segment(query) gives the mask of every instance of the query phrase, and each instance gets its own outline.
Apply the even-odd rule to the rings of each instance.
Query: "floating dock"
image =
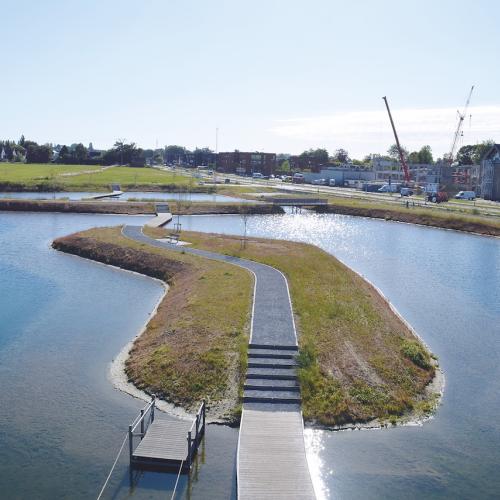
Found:
[[[156,216],[147,222],[145,225],[149,227],[161,227],[165,225],[171,221],[173,217],[168,204],[166,203],[159,203],[155,205]]]
[[[205,403],[203,402],[194,420],[190,421],[182,421],[171,419],[164,419],[155,417],[155,397],[152,401],[142,409],[140,415],[129,427],[129,455],[131,468],[151,470],[171,471],[185,473],[189,472],[200,443],[205,432]],[[133,438],[140,438],[140,442],[136,446]]]

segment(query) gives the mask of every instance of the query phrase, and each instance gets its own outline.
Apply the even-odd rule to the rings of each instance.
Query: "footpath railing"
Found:
[[[154,421],[155,413],[155,403],[156,397],[153,395],[151,402],[147,404],[144,408],[140,410],[140,414],[136,419],[129,427],[128,433],[129,441],[129,454],[130,462],[132,462],[132,458],[134,447],[134,437],[140,437],[142,441],[144,437],[150,424]],[[135,432],[138,426],[140,426],[140,432]]]
[[[187,435],[187,463],[190,468],[194,455],[205,432],[206,412],[206,404],[204,400],[200,406],[192,425]]]

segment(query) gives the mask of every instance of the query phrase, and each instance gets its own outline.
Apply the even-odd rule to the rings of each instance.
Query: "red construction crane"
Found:
[[[400,145],[398,137],[394,123],[392,117],[386,96],[383,97],[387,109],[390,120],[397,146],[400,160],[404,173],[405,180],[405,184],[408,184],[410,180],[410,174],[408,166],[405,159],[403,151]]]
[[[460,111],[457,111],[458,115],[458,123],[457,128],[455,132],[453,141],[452,146],[447,158],[450,164],[452,164],[454,159],[455,151],[458,143],[461,136],[461,132],[464,120],[466,116],[471,97],[474,89],[474,84],[470,90],[465,106],[463,113],[460,113]]]

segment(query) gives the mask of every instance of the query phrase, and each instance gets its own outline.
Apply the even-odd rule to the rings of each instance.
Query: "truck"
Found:
[[[440,190],[439,184],[435,183],[427,184],[424,190],[424,194],[426,201],[435,203],[439,203],[448,201],[448,194],[444,191]]]

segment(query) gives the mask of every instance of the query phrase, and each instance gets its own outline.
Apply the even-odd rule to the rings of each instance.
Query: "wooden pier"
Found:
[[[270,198],[270,200],[274,205],[285,206],[300,207],[319,206],[323,206],[328,204],[328,200],[325,198],[286,198]]]
[[[131,469],[135,468],[151,470],[173,471],[177,472],[188,473],[190,469],[205,431],[205,403],[203,402],[193,421],[182,421],[170,419],[162,419],[155,416],[155,397],[143,408],[137,418],[129,427],[129,453]],[[140,438],[139,443],[135,446],[134,438]]]

